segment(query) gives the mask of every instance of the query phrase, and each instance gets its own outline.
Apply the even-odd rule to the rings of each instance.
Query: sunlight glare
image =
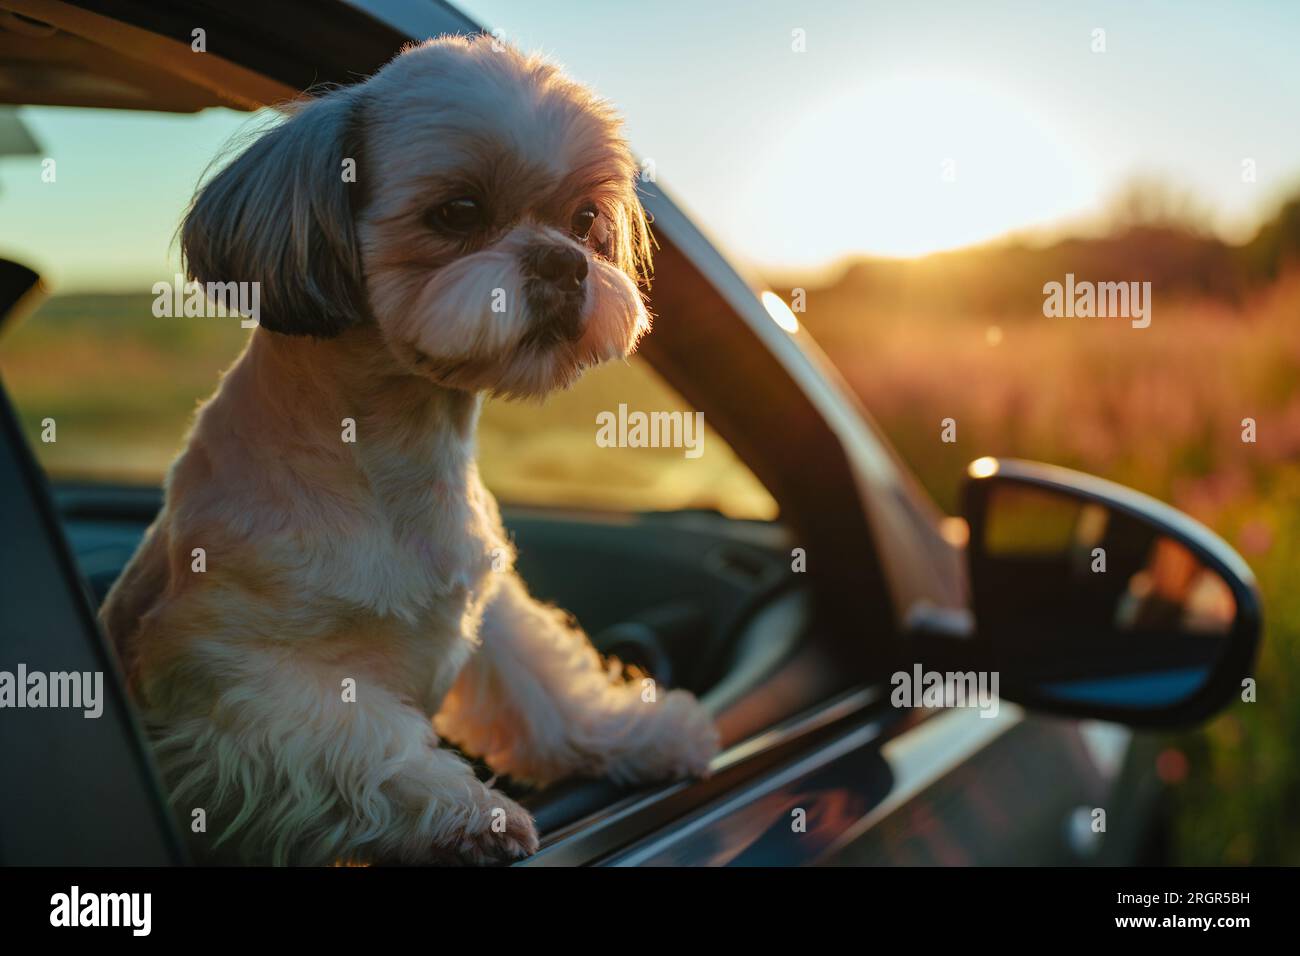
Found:
[[[821,105],[789,125],[773,129],[771,147],[759,160],[745,187],[764,201],[747,203],[745,227],[766,243],[760,257],[793,265],[811,265],[854,253],[908,257],[985,241],[1013,230],[1050,222],[1091,207],[1101,189],[1053,124],[1060,122],[1023,95],[957,78],[900,76],[865,84]]]
[[[768,313],[778,326],[790,334],[798,333],[799,325],[797,318],[793,312],[780,296],[771,291],[764,291],[761,295],[761,299]]]

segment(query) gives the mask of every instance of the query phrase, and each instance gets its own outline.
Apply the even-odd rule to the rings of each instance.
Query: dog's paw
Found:
[[[509,798],[494,790],[489,790],[482,799],[477,810],[466,825],[450,835],[445,846],[439,848],[439,857],[450,857],[456,862],[472,865],[481,865],[510,862],[530,856],[537,851],[539,842],[535,824],[529,812]]]
[[[710,763],[719,751],[719,736],[711,716],[692,694],[683,690],[673,690],[654,703],[646,705],[654,708],[637,729],[634,745],[610,760],[605,772],[615,779],[624,782],[642,782],[689,777],[707,777],[710,773]]]
[[[672,750],[674,758],[673,773],[675,777],[690,776],[704,778],[710,776],[712,760],[720,750],[720,737],[712,717],[700,702],[687,691],[672,691],[669,696],[680,695],[680,700],[675,704],[682,711],[677,718],[680,736]]]

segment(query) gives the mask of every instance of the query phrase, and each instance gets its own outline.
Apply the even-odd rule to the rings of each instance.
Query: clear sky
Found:
[[[1028,0],[874,2],[870,0],[684,0],[522,3],[517,0],[462,0],[462,8],[526,48],[542,48],[624,108],[635,148],[655,160],[659,181],[685,203],[732,252],[763,266],[812,265],[855,252],[911,254],[978,241],[1021,227],[1047,225],[1094,211],[1134,174],[1153,174],[1192,191],[1234,238],[1248,233],[1285,193],[1300,189],[1300,1],[1096,0],[1069,3]],[[1255,159],[1256,183],[1242,183],[1242,159]],[[1092,53],[1094,29],[1105,29],[1105,53]],[[806,53],[792,52],[794,29],[805,30]]]
[[[1229,237],[1243,239],[1283,196],[1300,188],[1300,1],[1143,0],[932,2],[729,0],[464,0],[461,7],[524,48],[545,50],[623,108],[635,149],[655,162],[657,178],[736,259],[764,270],[817,266],[854,253],[910,255],[989,239],[1013,230],[1055,226],[1089,214],[1136,174],[1155,175],[1194,193]],[[31,262],[63,289],[129,287],[167,277],[175,256],[166,247],[199,175],[246,116],[216,110],[194,117],[39,109],[22,113],[47,154],[59,157],[57,184],[41,184],[39,157],[0,157],[0,252]],[[1254,160],[1257,182],[1242,182],[1244,159]],[[1095,29],[1105,30],[1105,52],[1093,52]],[[793,51],[794,30],[804,30],[806,52]]]
[[[215,108],[194,115],[120,110],[39,107],[19,109],[19,115],[42,149],[38,156],[0,156],[0,254],[34,267],[57,292],[149,291],[155,281],[170,281],[180,258],[173,237],[198,181],[225,144],[243,125],[261,121],[251,114]],[[54,159],[53,182],[43,180],[43,159]]]

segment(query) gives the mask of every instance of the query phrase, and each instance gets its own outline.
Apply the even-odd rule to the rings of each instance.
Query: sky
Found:
[[[981,241],[1015,230],[1051,226],[1093,213],[1135,175],[1152,175],[1193,193],[1229,238],[1242,239],[1291,191],[1300,191],[1300,2],[1095,1],[1091,2],[792,2],[520,3],[513,0],[465,0],[461,8],[526,48],[545,49],[624,110],[632,142],[643,156],[653,157],[658,178],[733,252],[762,267],[809,266],[857,253],[909,255]],[[1242,183],[1242,160],[1254,159],[1256,183]],[[791,49],[795,29],[804,30],[806,52]],[[1105,52],[1093,52],[1095,29],[1104,29]],[[634,37],[610,38],[609,22]]]
[[[1300,67],[1300,2],[1231,3],[1190,0],[915,2],[732,0],[602,0],[462,0],[460,8],[526,49],[542,49],[621,108],[634,149],[653,162],[656,178],[741,265],[767,273],[814,268],[854,255],[911,256],[1028,231],[1043,234],[1084,221],[1135,176],[1153,176],[1195,196],[1227,238],[1245,240],[1286,195],[1300,191]],[[61,157],[57,187],[39,184],[38,158],[0,158],[0,251],[31,260],[67,288],[121,284],[166,272],[175,254],[164,248],[207,161],[248,117],[217,110],[198,117],[92,115],[46,108],[22,114],[46,151]],[[1255,182],[1242,181],[1246,160],[1253,164]]]

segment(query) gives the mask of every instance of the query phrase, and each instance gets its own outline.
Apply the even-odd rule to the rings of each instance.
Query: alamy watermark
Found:
[[[84,718],[97,719],[103,714],[103,672],[55,672],[29,671],[24,663],[19,663],[15,672],[0,669],[0,708],[57,708],[82,709]]]
[[[948,672],[926,671],[917,663],[911,672],[897,671],[891,677],[892,692],[890,698],[891,705],[898,708],[979,708],[981,718],[996,718],[999,708],[999,672]]]
[[[683,448],[687,459],[698,459],[703,453],[704,431],[704,412],[658,411],[654,412],[630,411],[625,403],[620,403],[616,411],[601,411],[596,416],[596,445],[603,448]]]
[[[177,273],[171,283],[161,281],[153,284],[151,291],[155,297],[152,308],[154,317],[217,317],[240,316],[242,328],[255,328],[260,322],[260,283],[241,281],[202,283],[196,280],[186,281],[183,275]]]
[[[103,893],[82,892],[79,886],[73,884],[68,893],[57,893],[51,896],[50,925],[54,927],[130,927],[134,936],[148,936],[151,931],[151,892]]]
[[[1074,273],[1067,273],[1064,283],[1051,281],[1043,286],[1044,301],[1042,314],[1046,317],[1102,317],[1130,317],[1132,328],[1146,329],[1151,323],[1151,281],[1107,282],[1075,281]]]

